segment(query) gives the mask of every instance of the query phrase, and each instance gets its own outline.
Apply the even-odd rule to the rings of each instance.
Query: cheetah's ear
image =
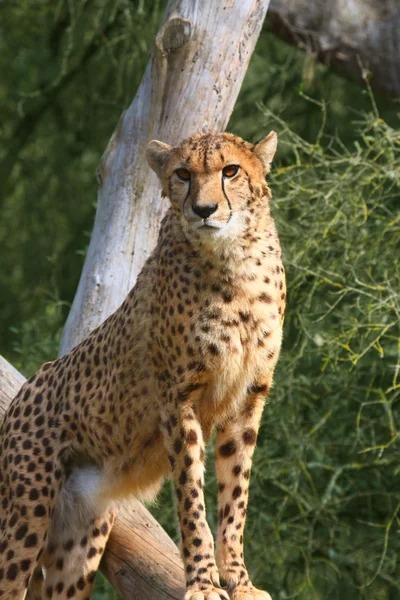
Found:
[[[276,151],[277,147],[277,134],[272,130],[268,135],[255,145],[254,150],[256,155],[260,160],[264,168],[264,175],[268,174],[270,170],[270,166]]]
[[[148,143],[146,150],[146,157],[150,167],[158,176],[160,179],[162,176],[164,167],[168,159],[173,148],[172,146],[156,140],[153,140]]]

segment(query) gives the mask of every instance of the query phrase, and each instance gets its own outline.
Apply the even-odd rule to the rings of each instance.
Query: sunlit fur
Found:
[[[164,194],[170,198],[172,206],[188,238],[198,247],[203,247],[215,252],[232,249],[241,260],[241,248],[238,244],[232,245],[240,236],[244,239],[254,231],[263,231],[270,223],[268,201],[270,194],[265,178],[267,170],[263,164],[257,147],[230,134],[217,134],[196,134],[175,148],[171,148],[168,156],[164,153],[161,177]],[[192,211],[193,204],[201,205],[218,204],[218,210],[204,221]],[[223,167],[233,164],[239,166],[239,172],[232,178],[223,177]],[[181,181],[175,171],[183,167],[191,173],[190,181]]]
[[[35,592],[49,598],[83,600],[89,597],[95,575],[114,520],[116,503],[128,494],[149,500],[155,496],[165,476],[172,476],[175,485],[187,584],[186,600],[216,600],[230,596],[232,600],[269,600],[269,595],[252,586],[243,557],[243,539],[252,458],[265,399],[270,390],[280,350],[286,291],[279,241],[269,207],[271,195],[265,180],[277,145],[274,132],[254,146],[232,135],[219,133],[193,136],[175,148],[154,140],[148,146],[147,157],[172,205],[161,226],[157,247],[143,267],[136,284],[118,310],[65,357],[44,365],[22,388],[6,413],[0,440],[0,597],[23,600],[34,571]],[[204,496],[205,442],[216,428],[216,470],[218,482],[218,527],[216,559],[213,540],[206,518]],[[206,220],[193,213],[194,205],[216,205],[216,211]],[[240,167],[234,178],[223,177],[223,168],[232,164]],[[185,168],[190,174],[190,184],[181,180],[175,171]],[[228,584],[225,591],[219,585],[220,576]]]

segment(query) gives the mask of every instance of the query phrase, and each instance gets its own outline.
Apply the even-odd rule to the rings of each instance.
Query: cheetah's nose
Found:
[[[218,206],[217,204],[209,204],[205,205],[193,204],[192,207],[193,212],[197,215],[204,219],[208,218],[210,216],[217,210]]]

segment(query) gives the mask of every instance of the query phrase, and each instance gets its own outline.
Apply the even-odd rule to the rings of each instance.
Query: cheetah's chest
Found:
[[[273,302],[243,300],[233,303],[228,307],[218,305],[212,306],[200,316],[195,325],[195,332],[205,364],[211,376],[211,386],[215,402],[222,401],[227,395],[238,399],[244,397],[248,387],[264,380],[273,369],[277,361],[281,343],[282,334],[277,305]]]

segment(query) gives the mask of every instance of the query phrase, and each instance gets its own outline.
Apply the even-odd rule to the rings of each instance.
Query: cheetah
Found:
[[[263,407],[271,386],[281,344],[286,292],[279,239],[269,208],[270,191],[266,179],[278,143],[275,131],[254,145],[231,134],[214,132],[194,135],[175,147],[154,140],[148,144],[146,153],[149,164],[161,181],[162,195],[171,202],[161,227],[157,246],[143,267],[136,284],[120,307],[81,343],[60,359],[46,363],[26,382],[10,406],[2,426],[0,444],[0,598],[22,600],[35,584],[34,598],[83,600],[90,597],[93,581],[121,500],[130,494],[146,502],[155,497],[166,475],[174,480],[186,582],[185,600],[269,600],[269,594],[252,586],[243,558],[243,539],[252,459]],[[216,472],[218,483],[218,527],[216,547],[206,517],[204,497],[205,443],[216,429]]]

